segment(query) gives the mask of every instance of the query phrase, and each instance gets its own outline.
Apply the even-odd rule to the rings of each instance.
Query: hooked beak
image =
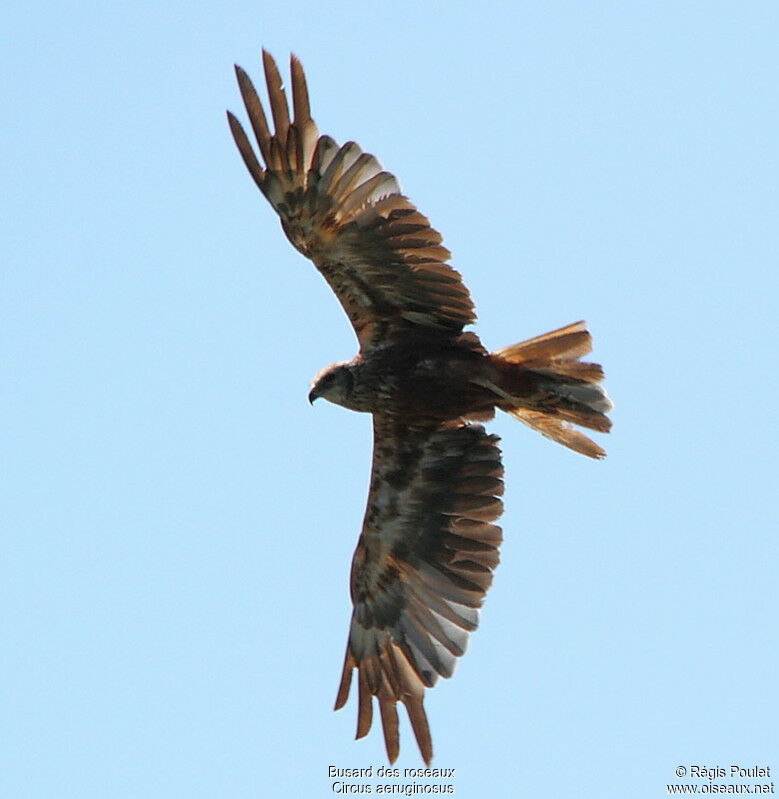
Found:
[[[314,401],[321,396],[315,391],[317,390],[313,389],[309,392],[308,399],[310,405],[313,405]]]

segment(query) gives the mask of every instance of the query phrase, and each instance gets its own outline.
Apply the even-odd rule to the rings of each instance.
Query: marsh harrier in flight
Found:
[[[274,131],[270,129],[261,101],[246,72],[236,66],[238,84],[259,149],[259,159],[239,121],[228,111],[230,129],[248,171],[279,217],[288,240],[315,264],[338,298],[355,330],[360,350],[352,360],[327,367],[314,379],[308,399],[324,398],[349,409],[373,414],[374,439],[372,468],[366,513],[351,567],[352,615],[336,710],[347,702],[354,668],[358,675],[358,739],[369,731],[376,696],[389,760],[394,762],[399,751],[397,702],[404,703],[424,762],[431,763],[432,742],[422,698],[439,676],[449,677],[477,622],[478,612],[497,565],[502,529],[493,523],[502,513],[503,472],[497,438],[478,423],[492,418],[497,407],[550,438],[584,455],[600,459],[606,453],[572,424],[606,433],[611,405],[601,385],[602,367],[578,360],[591,350],[591,338],[583,321],[490,353],[475,333],[462,330],[476,320],[471,296],[452,266],[440,234],[401,192],[397,179],[352,141],[340,146],[327,135],[320,136],[311,115],[304,71],[294,54],[291,59],[292,116],[276,63],[263,51],[264,70]]]

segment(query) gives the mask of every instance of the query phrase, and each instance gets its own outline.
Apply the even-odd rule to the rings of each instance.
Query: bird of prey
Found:
[[[582,454],[600,459],[606,452],[571,424],[607,433],[611,404],[600,383],[604,373],[599,365],[579,360],[591,350],[591,337],[582,321],[490,353],[475,333],[462,330],[476,319],[471,298],[458,273],[447,262],[450,255],[440,235],[402,192],[395,177],[382,169],[376,158],[351,141],[341,146],[327,135],[320,136],[311,116],[306,78],[298,58],[291,56],[292,115],[276,62],[262,51],[273,132],[254,86],[242,68],[236,66],[237,80],[259,151],[259,159],[238,119],[228,111],[230,129],[249,173],[278,215],[289,242],[312,261],[337,296],[356,333],[360,351],[351,361],[330,365],[315,376],[308,399],[320,398],[373,416],[373,458],[367,506],[351,569],[352,616],[335,710],[346,704],[355,668],[358,688],[357,738],[366,735],[372,723],[373,697],[377,699],[389,762],[399,754],[398,701],[405,705],[422,758],[429,766],[433,752],[423,694],[440,676],[451,677],[457,657],[463,654],[499,558],[502,530],[494,522],[502,514],[503,472],[497,436],[488,434],[482,425],[499,408],[548,437]]]

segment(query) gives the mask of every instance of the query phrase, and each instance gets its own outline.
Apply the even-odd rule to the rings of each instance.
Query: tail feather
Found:
[[[553,373],[559,376],[565,376],[575,378],[590,383],[596,383],[604,379],[605,376],[602,368],[599,364],[579,361],[576,360],[566,361],[555,360]],[[544,373],[543,367],[533,366],[533,362],[527,362],[523,365],[527,368],[534,368],[540,373]]]
[[[549,416],[545,413],[526,409],[517,408],[509,411],[512,416],[548,438],[586,456],[602,460],[606,455],[606,451],[585,435],[561,420]]]
[[[579,321],[558,329],[515,344],[492,353],[507,362],[528,364],[534,362],[541,362],[557,359],[562,359],[573,361],[590,352],[592,348],[592,340],[584,321]]]
[[[606,415],[613,406],[605,390],[599,383],[605,377],[601,365],[577,360],[591,351],[592,340],[584,322],[580,321],[573,324],[502,349],[492,353],[494,361],[501,369],[503,377],[500,395],[505,399],[499,406],[514,417],[551,439],[573,450],[594,458],[603,458],[606,452],[585,435],[571,427],[571,423],[600,432],[609,432],[612,423]]]

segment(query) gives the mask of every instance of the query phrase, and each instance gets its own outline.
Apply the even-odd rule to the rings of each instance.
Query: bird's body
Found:
[[[459,338],[414,347],[394,346],[377,351],[369,358],[359,355],[350,362],[331,367],[318,377],[312,390],[312,397],[324,396],[334,402],[355,411],[386,414],[399,419],[418,420],[423,417],[433,423],[490,411],[497,398],[483,387],[468,380],[475,375],[483,375],[486,380],[492,371],[488,356],[476,342]],[[333,395],[326,394],[328,375],[338,373],[342,368],[349,372],[341,383],[344,389]],[[453,382],[462,388],[456,392],[451,391]],[[324,378],[326,386],[319,385]]]
[[[601,458],[606,453],[570,423],[606,433],[610,403],[599,383],[604,376],[600,366],[578,360],[591,349],[591,338],[582,321],[490,353],[466,326],[476,320],[471,299],[457,272],[447,264],[449,253],[426,218],[400,192],[396,179],[351,141],[341,147],[318,132],[309,111],[308,91],[301,64],[291,59],[293,119],[274,59],[262,54],[275,131],[271,132],[261,103],[247,74],[236,67],[239,84],[264,165],[260,162],[238,120],[228,113],[231,130],[249,172],[278,214],[290,243],[314,262],[339,299],[357,335],[361,350],[351,361],[326,367],[314,380],[308,399],[325,398],[348,409],[373,414],[374,442],[369,498],[351,569],[351,595],[354,606],[336,709],[346,702],[354,668],[358,673],[358,738],[370,729],[374,696],[378,701],[388,756],[393,762],[399,751],[397,702],[405,704],[424,761],[431,762],[432,744],[423,702],[424,692],[440,676],[451,676],[457,656],[462,655],[497,563],[502,530],[493,523],[502,513],[503,470],[496,438],[480,425],[501,409],[550,438],[590,457]]]

